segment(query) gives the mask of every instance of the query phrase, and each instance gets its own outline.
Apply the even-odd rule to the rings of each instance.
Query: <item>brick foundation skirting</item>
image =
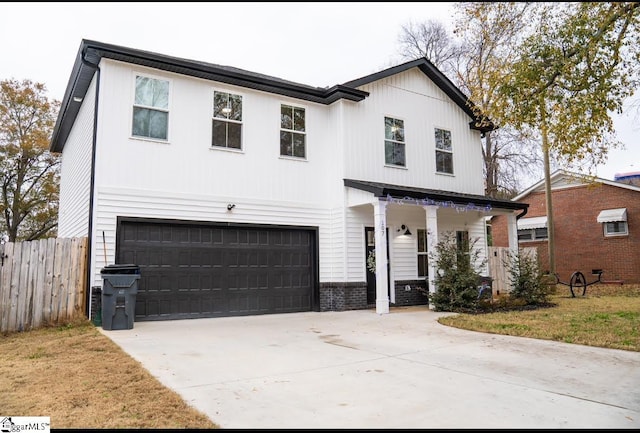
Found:
[[[320,284],[320,311],[342,311],[372,308],[367,303],[367,287],[366,282],[352,282],[348,283],[338,282],[326,282]],[[423,279],[418,280],[403,280],[395,282],[395,302],[390,304],[390,306],[405,306],[428,305],[428,291],[427,282]]]
[[[348,283],[342,282],[328,282],[326,283],[320,283],[320,311],[341,311],[363,309],[367,309],[367,289],[366,282],[352,282]]]
[[[395,281],[395,303],[390,304],[393,306],[405,306],[424,305],[428,305],[428,288],[426,280],[422,279],[420,280],[405,280]]]

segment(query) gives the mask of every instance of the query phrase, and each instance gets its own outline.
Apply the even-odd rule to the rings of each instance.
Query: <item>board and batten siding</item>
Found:
[[[356,104],[350,104],[346,109],[344,130],[346,147],[345,177],[355,179],[473,194],[483,194],[482,175],[482,162],[480,133],[469,128],[469,123],[472,119],[424,74],[416,68],[364,85],[359,89],[370,92],[370,96]],[[396,118],[404,121],[405,134],[406,166],[402,168],[385,166],[384,139],[384,117]],[[453,175],[437,174],[435,164],[435,127],[451,131],[453,154]]]
[[[119,62],[103,58],[101,65],[101,85],[95,171],[96,191],[91,266],[93,284],[101,284],[100,269],[115,259],[117,216],[211,222],[229,222],[317,227],[319,235],[319,282],[365,282],[364,227],[373,225],[373,205],[348,207],[343,179],[348,178],[482,195],[482,162],[479,132],[468,129],[470,118],[421,72],[415,69],[363,86],[371,95],[361,102],[339,101],[329,106]],[[130,137],[136,73],[170,82],[169,117],[169,136],[166,142]],[[389,207],[388,219],[392,279],[417,279],[416,240],[417,228],[425,226],[425,211],[418,206],[413,210]],[[211,148],[212,103],[214,90],[238,94],[243,98],[242,151]],[[280,107],[282,103],[304,108],[306,113],[306,160],[281,157],[279,145]],[[385,115],[405,120],[407,167],[403,169],[384,167],[384,119]],[[452,131],[454,162],[454,176],[435,174],[435,126]],[[412,236],[399,237],[394,229],[402,224],[410,224]],[[82,124],[90,122],[81,116],[71,137],[78,141]],[[232,212],[227,212],[227,204],[236,204]],[[76,182],[77,178],[64,173],[68,180]]]
[[[327,180],[335,171],[335,132],[327,125],[329,113],[327,106],[248,89],[102,59],[101,67],[105,92],[101,91],[96,174],[98,185],[108,187],[163,191],[175,194],[186,192],[202,195],[224,196],[246,201],[263,200],[326,206],[335,201],[335,187],[328,187]],[[167,142],[131,138],[131,123],[135,77],[137,73],[170,81],[169,124],[169,137]],[[242,95],[242,151],[211,147],[213,93],[214,89]],[[307,158],[303,160],[280,156],[280,104],[290,104],[306,110],[306,138]]]
[[[106,187],[100,187],[98,193],[95,229],[94,248],[92,252],[92,284],[99,285],[101,281],[100,271],[105,265],[114,263],[116,243],[117,216],[204,222],[229,222],[238,223],[312,227],[318,229],[320,266],[319,274],[320,282],[331,281],[330,254],[331,211],[327,209],[300,204],[259,200],[237,200],[222,196],[202,195],[190,193],[173,194],[160,191],[140,190]],[[227,205],[230,201],[236,205],[232,212],[227,211]]]
[[[95,76],[85,97],[61,156],[61,171],[64,175],[60,181],[58,229],[58,236],[63,238],[84,237],[88,236],[90,185],[91,181],[91,168],[96,82]]]

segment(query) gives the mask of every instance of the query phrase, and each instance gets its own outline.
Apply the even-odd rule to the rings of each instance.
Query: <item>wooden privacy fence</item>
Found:
[[[53,238],[15,243],[7,243],[0,247],[1,262],[0,269],[0,332],[24,331],[47,325],[67,322],[84,316],[86,289],[86,262],[88,238]]]
[[[507,265],[510,259],[509,253],[510,249],[507,247],[488,247],[490,276],[492,279],[492,291],[494,296],[507,293],[510,291],[510,279]],[[537,247],[525,247],[520,249],[520,253],[525,254],[532,255],[533,258],[537,257]]]

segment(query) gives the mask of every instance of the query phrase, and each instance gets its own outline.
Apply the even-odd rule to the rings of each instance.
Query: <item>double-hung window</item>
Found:
[[[280,155],[301,158],[306,158],[306,122],[305,109],[282,104],[281,109],[280,142]]]
[[[132,136],[149,138],[160,140],[167,140],[168,136],[169,100],[169,81],[138,75],[135,79],[135,94],[133,110],[132,132]]]
[[[404,121],[388,117],[384,117],[385,127],[385,164],[404,167],[406,165],[405,154],[405,140]]]
[[[451,132],[447,130],[436,128],[435,131],[435,139],[436,149],[435,153],[436,161],[436,172],[440,173],[453,174],[453,152],[452,147]]]
[[[223,92],[214,91],[212,130],[212,146],[235,149],[242,149],[242,96]]]

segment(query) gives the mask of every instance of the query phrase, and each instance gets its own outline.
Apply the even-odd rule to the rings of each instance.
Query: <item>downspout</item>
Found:
[[[86,50],[82,57],[82,63],[87,66],[96,70],[96,86],[94,106],[94,115],[92,141],[92,152],[91,161],[90,184],[89,210],[88,231],[88,239],[86,265],[87,272],[86,279],[86,285],[89,295],[85,300],[85,313],[87,318],[91,319],[91,303],[92,291],[91,287],[92,279],[91,259],[92,255],[93,223],[94,197],[97,138],[98,114],[98,107],[100,84],[100,69],[98,64],[93,64],[85,59]]]
[[[523,209],[523,210],[520,214],[516,215],[516,220],[517,220],[525,216],[528,212],[528,207],[527,207]]]

